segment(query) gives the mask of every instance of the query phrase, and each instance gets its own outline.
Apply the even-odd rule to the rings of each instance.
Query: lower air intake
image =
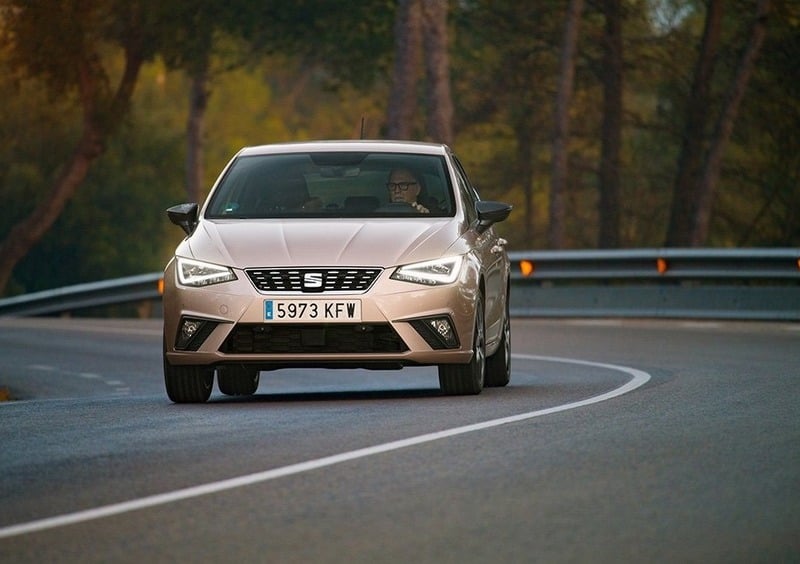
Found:
[[[408,347],[389,324],[339,324],[317,325],[293,324],[239,324],[232,331],[220,348],[221,352],[227,354],[305,354],[342,353],[394,353],[407,351]]]

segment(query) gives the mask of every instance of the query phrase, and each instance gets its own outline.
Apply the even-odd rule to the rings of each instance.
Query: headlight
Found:
[[[456,256],[417,263],[398,267],[391,276],[392,279],[428,285],[440,285],[453,283],[458,278],[463,262],[463,256]]]
[[[177,257],[177,273],[179,282],[183,285],[195,287],[206,286],[236,280],[237,278],[231,268],[181,257]]]

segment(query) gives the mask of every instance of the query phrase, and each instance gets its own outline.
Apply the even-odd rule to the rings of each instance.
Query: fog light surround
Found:
[[[182,351],[197,351],[202,344],[216,327],[219,322],[195,318],[183,317],[179,324],[178,332],[175,343],[175,349]]]
[[[428,344],[435,350],[459,348],[460,344],[453,322],[449,315],[438,315],[414,320],[410,322],[412,326]]]

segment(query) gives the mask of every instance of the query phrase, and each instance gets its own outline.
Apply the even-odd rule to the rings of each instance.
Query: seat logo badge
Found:
[[[323,284],[323,277],[322,273],[318,272],[309,272],[304,274],[303,281],[303,287],[311,289],[312,288],[321,288]]]

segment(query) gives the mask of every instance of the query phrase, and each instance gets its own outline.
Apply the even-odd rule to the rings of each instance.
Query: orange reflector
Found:
[[[656,264],[657,270],[659,274],[665,274],[668,269],[668,264],[666,260],[662,258],[658,258],[656,262]]]
[[[160,278],[157,283],[158,293],[161,295],[165,294],[164,293],[164,279]]]
[[[533,262],[529,260],[520,260],[520,270],[523,276],[527,277],[534,273],[535,268]]]

